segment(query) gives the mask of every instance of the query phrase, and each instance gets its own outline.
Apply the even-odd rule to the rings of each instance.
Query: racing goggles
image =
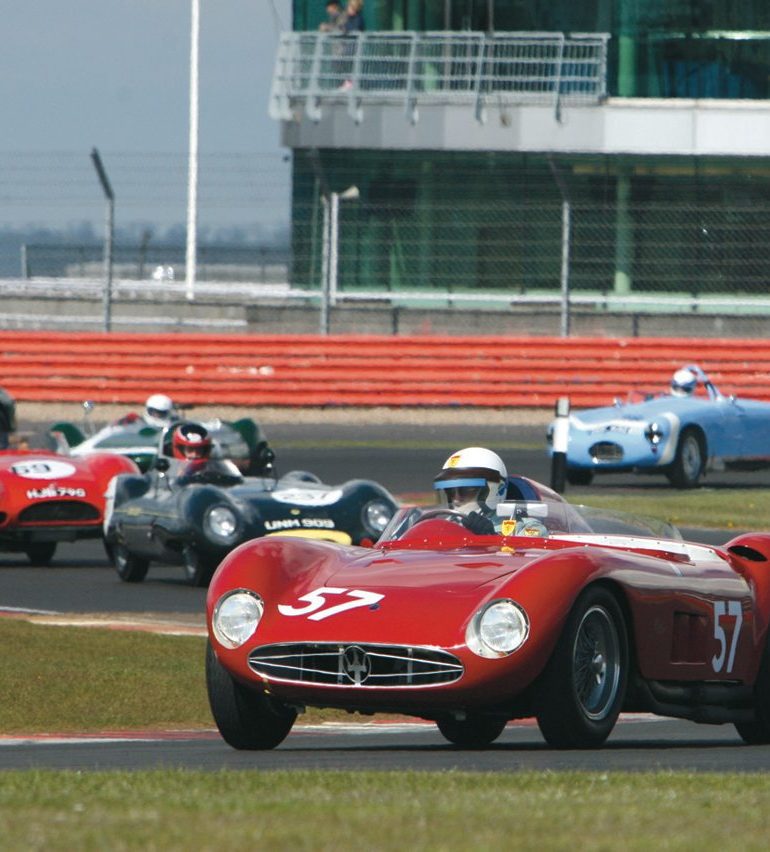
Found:
[[[182,451],[186,459],[191,460],[203,459],[207,457],[207,447],[199,446],[185,446]]]
[[[478,500],[488,494],[488,484],[486,479],[480,478],[457,478],[434,482],[434,489],[444,496],[449,507],[463,505],[469,502]]]
[[[163,410],[155,408],[149,407],[147,410],[147,414],[152,417],[162,420],[169,420],[171,416],[171,410]]]

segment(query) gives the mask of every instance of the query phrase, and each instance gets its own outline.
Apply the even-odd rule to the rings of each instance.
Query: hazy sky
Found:
[[[190,31],[190,0],[14,0],[3,5],[0,27],[0,89],[2,150],[53,151],[89,149],[93,146],[118,151],[186,151],[188,134]],[[267,102],[279,27],[290,28],[290,0],[200,0],[200,151],[277,150],[279,125],[267,117]]]
[[[41,175],[50,153],[82,155],[88,171],[90,149],[98,147],[110,172],[123,154],[185,155],[188,149],[190,29],[191,0],[13,0],[3,5],[0,26],[0,208],[6,205],[2,222],[14,218],[13,204],[22,205],[23,190],[12,188],[27,178],[30,162]],[[200,156],[227,154],[286,154],[279,146],[279,124],[268,116],[268,98],[279,30],[290,28],[290,0],[200,0]],[[148,165],[159,170],[163,159],[149,158]]]

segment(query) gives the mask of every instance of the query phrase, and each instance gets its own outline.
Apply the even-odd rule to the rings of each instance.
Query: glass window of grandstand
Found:
[[[609,32],[609,88],[612,95],[632,97],[660,97],[760,99],[770,97],[770,2],[766,0],[367,0],[364,11],[367,30],[529,31],[552,32]],[[322,0],[294,0],[294,26],[298,30],[316,29],[325,14]]]

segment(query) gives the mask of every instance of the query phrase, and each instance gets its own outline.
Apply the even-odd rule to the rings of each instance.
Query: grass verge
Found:
[[[542,773],[489,774],[460,772],[430,773],[315,772],[205,772],[172,770],[168,771],[91,773],[32,771],[0,773],[0,833],[3,849],[90,850],[328,849],[341,850],[485,850],[495,848],[565,850],[576,848],[591,850],[766,849],[770,807],[770,779],[765,775]]]
[[[717,489],[703,488],[684,491],[675,490],[670,487],[646,489],[641,492],[630,489],[607,490],[569,488],[563,497],[572,503],[648,516],[672,523],[676,526],[744,530],[761,530],[770,531],[770,489]],[[428,506],[436,505],[435,492],[421,491],[398,496],[405,502]]]
[[[214,722],[209,709],[204,674],[205,639],[201,637],[157,635],[141,632],[38,624],[12,618],[0,618],[0,697],[0,734],[90,732],[147,729],[180,730],[195,728],[214,728]],[[329,710],[309,710],[301,720],[310,723],[354,718],[350,714]]]
[[[770,489],[717,489],[703,488],[685,491],[677,491],[670,488],[660,488],[640,494],[628,489],[610,494],[598,493],[594,490],[569,490],[565,495],[569,502],[645,515],[669,522],[679,527],[695,527],[742,530],[770,530]]]
[[[208,706],[204,679],[205,640],[201,637],[169,636],[95,628],[76,628],[35,624],[11,618],[0,618],[0,694],[14,699],[0,701],[0,733],[91,731],[158,727],[171,729],[214,725]]]

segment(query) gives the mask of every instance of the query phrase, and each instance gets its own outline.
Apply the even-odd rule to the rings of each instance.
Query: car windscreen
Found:
[[[538,501],[506,501],[497,506],[497,515],[500,520],[510,519],[523,520],[530,518],[536,519],[546,527],[548,535],[593,533],[643,536],[679,540],[683,537],[673,525],[651,518],[626,513],[550,500]],[[404,507],[395,514],[381,535],[379,542],[398,540],[417,523],[428,518],[435,517],[438,510],[434,507]]]
[[[226,487],[243,483],[243,477],[238,469],[232,461],[225,459],[207,459],[205,460],[194,460],[184,463],[177,474],[176,480],[178,485],[197,484],[208,484]]]

